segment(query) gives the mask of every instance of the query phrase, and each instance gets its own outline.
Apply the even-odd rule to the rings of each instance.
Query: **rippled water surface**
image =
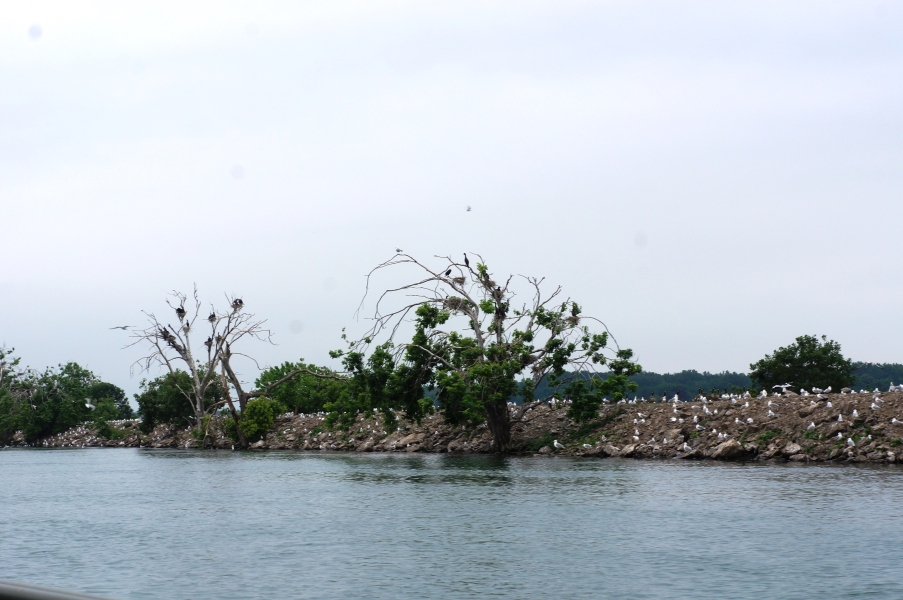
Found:
[[[756,465],[576,459],[218,452],[86,449],[82,450],[0,450],[0,578],[125,598],[665,598],[718,597],[751,598],[903,598],[903,469],[894,466]]]

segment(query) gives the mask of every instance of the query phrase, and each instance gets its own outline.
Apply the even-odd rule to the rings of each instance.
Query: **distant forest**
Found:
[[[664,395],[670,398],[677,394],[681,400],[689,400],[701,391],[707,393],[714,392],[718,393],[741,392],[753,387],[747,374],[726,371],[720,373],[700,372],[693,370],[685,370],[678,373],[669,373],[661,374],[650,372],[644,372],[630,378],[638,384],[638,390],[630,395],[645,398],[653,395],[659,398]],[[891,363],[864,365],[860,363],[853,363],[859,368],[854,372],[857,378],[853,389],[865,389],[870,391],[876,388],[885,392],[891,383],[899,384],[903,383],[903,364]],[[552,392],[543,381],[538,387],[535,393],[536,398],[544,398]]]

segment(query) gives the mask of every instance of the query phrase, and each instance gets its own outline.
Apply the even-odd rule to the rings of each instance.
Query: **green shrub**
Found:
[[[256,398],[247,403],[239,419],[239,424],[247,442],[252,443],[260,439],[272,428],[278,414],[284,407],[274,400],[267,398]],[[238,433],[235,429],[235,420],[229,415],[224,418],[223,425],[227,435],[234,441],[238,442]]]

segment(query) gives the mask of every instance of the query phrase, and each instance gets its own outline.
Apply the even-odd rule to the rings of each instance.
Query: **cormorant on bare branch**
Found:
[[[469,267],[469,260],[467,257],[466,253],[464,253],[464,259],[465,265],[468,269]]]
[[[209,351],[210,350],[213,343],[212,337],[208,337],[206,341],[204,343],[208,350]]]
[[[216,320],[216,314],[212,312],[208,317],[208,321],[213,324]]]
[[[183,306],[180,306],[175,309],[175,311],[180,321],[184,319],[186,314],[186,312]]]
[[[446,278],[449,277],[452,271],[452,270],[450,267],[445,273],[444,275]]]

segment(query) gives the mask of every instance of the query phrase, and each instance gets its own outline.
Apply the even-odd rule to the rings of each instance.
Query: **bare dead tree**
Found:
[[[134,341],[126,346],[146,345],[150,351],[132,365],[144,372],[156,367],[166,368],[177,388],[191,406],[194,418],[190,426],[203,427],[204,441],[207,436],[205,417],[225,404],[235,422],[240,448],[247,445],[240,424],[240,414],[250,399],[265,396],[276,387],[305,372],[320,376],[305,369],[296,369],[260,390],[245,391],[232,363],[233,357],[242,356],[259,366],[254,358],[247,354],[234,351],[234,346],[246,338],[272,344],[272,332],[264,326],[266,320],[258,320],[252,313],[246,312],[244,301],[236,296],[226,296],[227,306],[224,310],[218,310],[211,304],[209,316],[204,317],[196,285],[191,298],[178,291],[172,291],[167,303],[177,319],[165,322],[152,312],[143,311],[149,323],[146,328],[133,331]],[[224,397],[222,401],[209,406],[205,401],[207,391],[214,385],[220,385]],[[175,373],[181,368],[189,374],[190,388],[180,387]],[[233,388],[237,397],[237,407],[231,396]],[[206,333],[206,341],[199,342]]]
[[[508,448],[512,423],[522,420],[526,412],[537,403],[548,402],[562,390],[581,394],[581,386],[571,386],[575,378],[598,372],[616,360],[629,360],[630,350],[621,350],[602,321],[581,315],[581,307],[569,298],[562,299],[560,286],[544,293],[543,278],[522,276],[496,281],[480,255],[474,268],[466,256],[463,264],[447,256],[440,257],[440,268],[429,267],[407,254],[400,254],[374,268],[367,277],[368,291],[371,277],[380,270],[407,265],[415,268],[414,282],[383,291],[377,299],[370,329],[358,340],[351,342],[349,352],[365,353],[371,345],[391,341],[396,363],[412,360],[411,348],[417,348],[427,378],[438,372],[458,378],[467,390],[461,401],[482,407],[497,450],[502,451]],[[524,377],[517,386],[522,397],[529,398],[546,377],[555,384],[553,394],[515,408],[508,403],[516,376]],[[395,339],[404,323],[417,323],[419,343],[398,343]],[[520,301],[514,282],[521,282],[527,291],[524,301]],[[601,327],[603,333],[593,334],[587,326],[594,323]],[[449,391],[439,387],[439,399]],[[597,394],[592,401],[599,401],[602,397]]]

